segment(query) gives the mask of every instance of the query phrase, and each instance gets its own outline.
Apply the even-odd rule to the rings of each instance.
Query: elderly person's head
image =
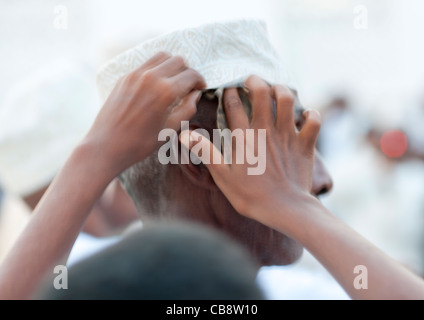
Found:
[[[164,219],[168,220],[179,219],[194,220],[222,230],[248,248],[262,265],[288,264],[297,260],[302,252],[302,247],[296,241],[257,222],[246,218],[237,213],[216,185],[206,167],[201,164],[161,164],[157,152],[135,165],[122,174],[122,180],[127,190],[133,199],[144,223],[151,219]],[[287,77],[273,48],[268,40],[264,24],[257,21],[235,21],[237,22],[211,24],[197,28],[180,31],[151,40],[123,53],[101,69],[98,75],[98,83],[102,99],[106,99],[118,79],[133,70],[160,50],[183,56],[189,66],[198,71],[204,76],[209,89],[225,88],[241,83],[254,73],[269,83],[287,83]],[[204,94],[198,104],[197,113],[189,123],[189,129],[204,128],[212,138],[212,131],[220,126],[221,96],[216,96]],[[333,183],[317,154],[314,168],[313,193],[317,196],[330,190]],[[296,126],[302,126],[302,107],[296,99]]]

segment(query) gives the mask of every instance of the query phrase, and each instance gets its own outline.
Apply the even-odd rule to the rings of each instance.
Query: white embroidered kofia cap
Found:
[[[72,150],[83,137],[91,125],[99,108],[99,102],[95,82],[95,73],[84,65],[61,58],[42,67],[34,73],[11,89],[0,106],[0,180],[6,191],[22,196],[26,196],[48,185],[62,166]]]
[[[186,29],[157,37],[142,43],[135,47],[122,53],[100,68],[97,75],[97,84],[101,100],[105,101],[119,79],[139,67],[155,54],[161,51],[167,52],[173,55],[179,55],[184,58],[188,66],[196,70],[205,78],[208,89],[217,88],[243,81],[252,74],[258,75],[270,83],[281,83],[288,84],[288,78],[276,51],[270,42],[265,23],[257,20],[239,20],[225,23],[213,23],[194,28]]]

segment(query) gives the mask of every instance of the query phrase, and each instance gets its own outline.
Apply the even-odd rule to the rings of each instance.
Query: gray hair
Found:
[[[132,199],[141,217],[157,217],[157,215],[164,211],[164,202],[160,200],[167,194],[166,185],[167,180],[166,178],[169,170],[169,166],[163,165],[159,162],[157,151],[142,161],[129,168],[120,175],[120,179],[124,187]]]

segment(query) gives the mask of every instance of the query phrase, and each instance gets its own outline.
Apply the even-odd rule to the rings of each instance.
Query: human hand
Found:
[[[157,149],[160,145],[158,134],[163,128],[178,129],[181,121],[190,119],[196,112],[196,106],[201,95],[201,91],[206,85],[201,75],[192,69],[188,68],[182,58],[178,56],[173,56],[162,52],[157,54],[137,69],[120,79],[102,108],[85,140],[95,144],[102,157],[110,161],[116,175],[132,165],[142,160]]]
[[[304,112],[305,121],[302,129],[298,132],[295,127],[294,116],[294,95],[288,88],[280,85],[271,87],[257,76],[251,76],[245,84],[249,91],[252,105],[252,118],[250,122],[244,110],[236,89],[227,89],[224,94],[224,107],[230,130],[241,129],[244,133],[245,155],[254,152],[257,156],[258,150],[259,129],[266,129],[266,150],[264,155],[266,162],[265,172],[261,175],[248,175],[249,165],[245,159],[244,164],[236,164],[237,146],[233,142],[231,164],[225,164],[222,155],[210,141],[196,132],[181,132],[181,142],[191,150],[195,145],[197,150],[210,150],[197,155],[207,167],[215,182],[236,210],[241,214],[272,227],[276,212],[282,212],[286,215],[291,214],[296,207],[307,199],[316,200],[311,194],[314,157],[314,150],[320,127],[320,116],[317,112],[312,110]],[[275,101],[276,105],[276,117],[275,121],[272,112],[272,105]],[[248,129],[253,129],[255,139],[249,139]],[[214,159],[206,158],[213,155],[219,155],[219,163]]]

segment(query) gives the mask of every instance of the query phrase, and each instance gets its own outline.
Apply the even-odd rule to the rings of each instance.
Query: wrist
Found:
[[[277,201],[270,201],[268,205],[263,207],[259,215],[257,213],[256,216],[261,216],[261,222],[278,231],[302,243],[305,235],[322,219],[326,216],[329,216],[329,212],[321,202],[321,201],[311,194],[305,193],[298,193],[294,195],[279,196]]]
[[[93,130],[93,132],[90,132],[80,144],[78,147],[89,150],[94,151],[92,156],[97,158],[96,162],[98,163],[108,176],[112,176],[114,178],[136,163],[142,160],[150,154],[144,150],[154,150],[157,146],[152,143],[148,146],[147,139],[143,139],[142,143],[139,141],[133,142],[128,135],[115,133],[105,130],[97,131]],[[88,154],[92,152],[89,151]]]
[[[311,195],[310,197],[304,197],[290,210],[291,214],[287,220],[282,223],[284,226],[286,234],[300,243],[305,247],[309,249],[311,245],[316,244],[318,239],[320,239],[322,235],[328,232],[328,228],[332,228],[339,223],[337,218],[323,205],[319,199]]]
[[[90,139],[84,139],[73,151],[71,155],[71,160],[75,162],[82,171],[86,172],[86,173],[90,179],[94,179],[98,182],[99,186],[107,186],[120,172],[114,163],[112,155],[109,154],[107,150],[98,143]]]

